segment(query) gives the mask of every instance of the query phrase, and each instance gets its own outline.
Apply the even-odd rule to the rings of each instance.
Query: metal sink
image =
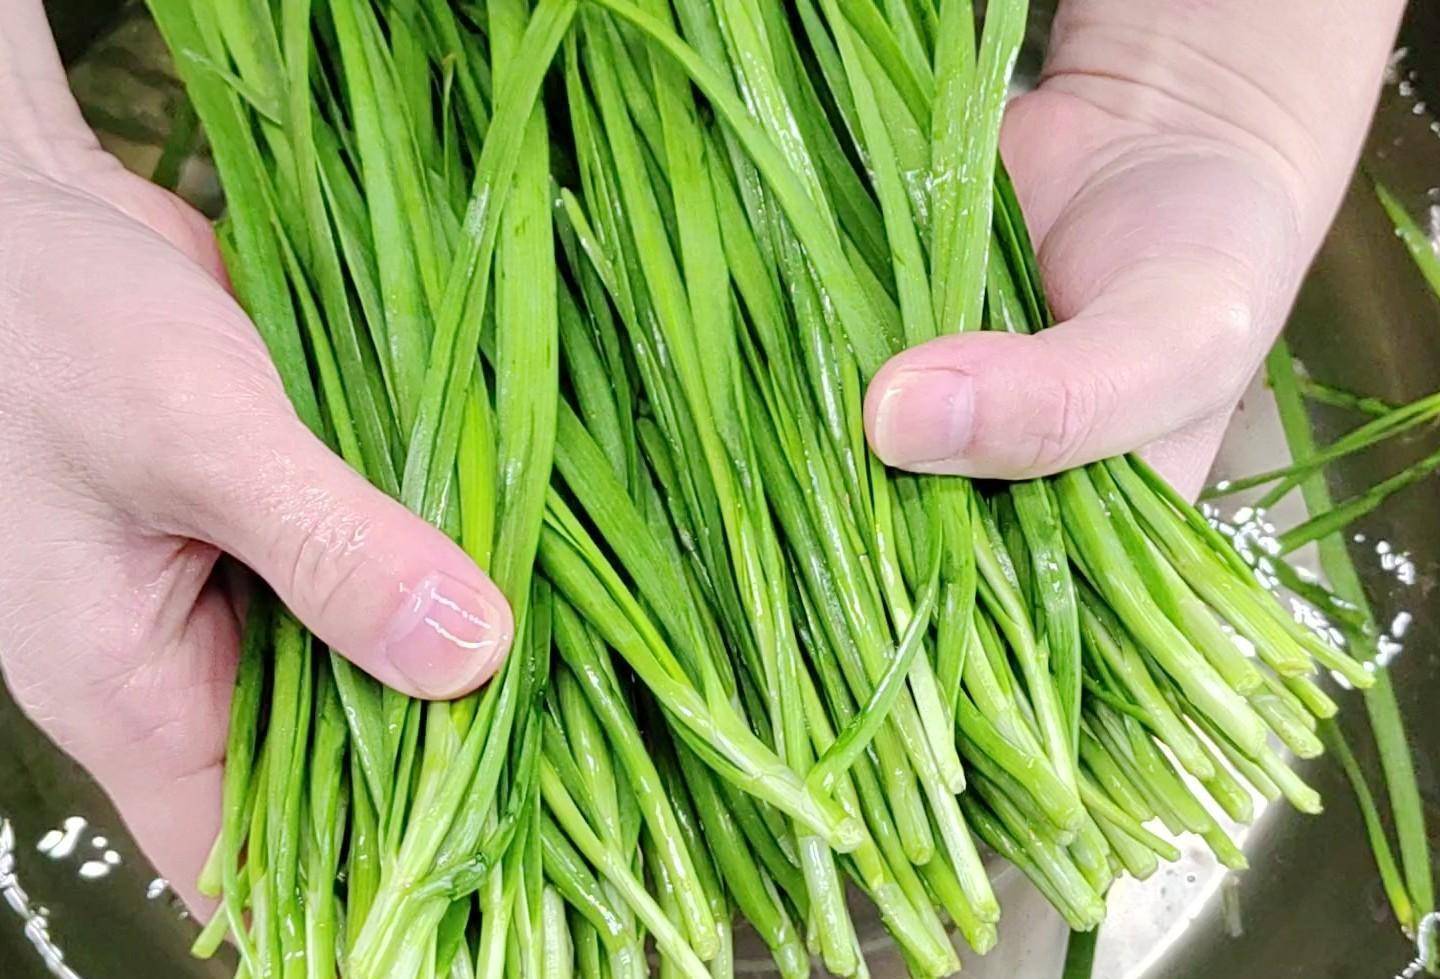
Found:
[[[1105,979],[1387,979],[1400,973],[1416,954],[1388,914],[1355,806],[1337,768],[1322,758],[1303,770],[1328,803],[1324,815],[1310,818],[1273,805],[1243,837],[1252,870],[1238,876],[1220,871],[1201,846],[1185,845],[1183,860],[1144,883],[1129,881],[1115,887],[1094,974]],[[63,967],[85,978],[230,976],[229,964],[195,962],[186,953],[194,929],[136,849],[104,795],[22,717],[0,687],[0,978],[39,979]],[[1393,401],[1406,401],[1440,387],[1440,303],[1426,290],[1364,181],[1357,180],[1297,303],[1288,334],[1298,356],[1317,379]],[[1368,583],[1381,623],[1405,611],[1413,616],[1392,669],[1416,754],[1433,834],[1440,828],[1440,593],[1440,522],[1434,478],[1400,493],[1360,527],[1352,551]],[[1407,20],[1393,82],[1386,87],[1365,161],[1417,214],[1440,227],[1440,123],[1426,105],[1440,106],[1440,7],[1417,3]],[[135,97],[118,105],[113,75],[157,49],[142,19],[130,17],[92,63],[76,67],[75,76],[111,146],[144,167],[175,93],[162,82],[143,81]],[[1067,936],[1063,925],[1018,873],[997,866],[997,887],[1005,908],[999,947],[983,960],[966,961],[966,974],[979,979],[1056,979]],[[1251,473],[1283,460],[1284,450],[1266,391],[1256,383],[1235,417],[1215,475]],[[1338,469],[1333,478],[1340,493],[1364,485],[1366,472],[1395,470],[1440,439],[1433,431],[1420,439],[1381,448]],[[862,918],[874,976],[904,975],[876,921]],[[1343,718],[1369,771],[1376,767],[1358,698],[1342,693]],[[1049,18],[1037,13],[1022,74],[1036,70]],[[186,187],[203,197],[214,188],[202,166],[186,176]],[[1415,574],[1408,584],[1395,574],[1395,553],[1405,553]],[[749,974],[767,974],[767,958],[739,955]],[[1321,428],[1332,433],[1348,422],[1340,414],[1320,413]],[[45,948],[63,951],[64,966],[46,963]],[[122,124],[125,108],[133,109],[136,125]]]

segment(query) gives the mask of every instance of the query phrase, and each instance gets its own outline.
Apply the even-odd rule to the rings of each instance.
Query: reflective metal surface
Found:
[[[1328,802],[1322,817],[1303,817],[1281,806],[1266,811],[1244,840],[1252,869],[1241,876],[1221,873],[1202,847],[1186,846],[1184,860],[1145,883],[1125,882],[1111,896],[1111,919],[1103,929],[1095,975],[1110,979],[1390,979],[1414,956],[1387,913],[1357,812],[1338,770],[1322,758],[1303,771]],[[11,828],[0,834],[0,979],[35,979],[52,974],[37,947],[59,948],[73,973],[87,978],[225,976],[227,967],[191,961],[186,951],[193,932],[133,845],[101,792],[22,718],[0,686],[0,816]],[[1397,402],[1440,388],[1440,303],[1426,291],[1365,183],[1357,180],[1298,302],[1289,330],[1295,352],[1317,379]],[[1352,551],[1370,587],[1380,622],[1403,613],[1413,616],[1392,669],[1412,738],[1433,833],[1440,828],[1440,593],[1440,483],[1431,478],[1397,496],[1361,527]],[[1383,98],[1365,163],[1419,215],[1440,214],[1440,126],[1428,105],[1440,106],[1440,6],[1421,3],[1412,10],[1401,44],[1408,50]],[[1063,926],[1017,873],[1004,868],[996,882],[1006,908],[999,947],[983,961],[967,961],[965,974],[980,979],[1056,979],[1066,937]],[[1284,456],[1266,393],[1258,384],[1243,403],[1217,467],[1221,476],[1267,469]],[[1337,493],[1368,483],[1367,473],[1394,470],[1440,441],[1432,432],[1351,461],[1334,475]],[[1341,693],[1344,721],[1368,772],[1377,768],[1357,696]],[[867,919],[873,975],[903,975],[876,923]],[[1022,71],[1038,66],[1047,17],[1038,14]],[[1413,583],[1404,583],[1393,567],[1402,551],[1414,569]],[[143,160],[148,150],[132,134],[116,143]],[[1337,431],[1348,419],[1324,412],[1317,415],[1323,430]],[[764,957],[740,964],[751,975],[769,971]],[[43,926],[31,919],[28,930],[16,910],[22,904],[28,913],[43,912]]]

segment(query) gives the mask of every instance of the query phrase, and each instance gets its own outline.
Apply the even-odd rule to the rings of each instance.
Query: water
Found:
[[[1184,840],[1182,859],[1147,882],[1118,885],[1098,952],[1096,975],[1112,979],[1264,979],[1307,976],[1374,977],[1402,974],[1415,953],[1390,921],[1348,789],[1338,772],[1322,759],[1303,770],[1328,803],[1326,814],[1312,819],[1272,806],[1241,837],[1253,868],[1242,876],[1220,870],[1203,846]],[[129,838],[104,795],[30,726],[0,687],[0,904],[0,979],[154,976],[175,979],[230,976],[228,964],[195,962],[187,954],[195,929]],[[1440,381],[1440,306],[1424,290],[1367,189],[1356,185],[1300,298],[1290,332],[1295,350],[1316,377],[1399,403],[1433,390]],[[1440,829],[1440,786],[1433,747],[1440,743],[1440,717],[1433,707],[1440,684],[1440,522],[1436,518],[1435,479],[1403,492],[1355,530],[1353,553],[1372,594],[1379,621],[1390,623],[1387,648],[1403,711],[1409,722],[1433,830]],[[1440,11],[1432,5],[1415,5],[1403,57],[1397,57],[1366,162],[1420,214],[1435,200],[1430,189],[1440,177],[1440,145],[1430,107],[1440,103]],[[966,976],[1053,979],[1063,955],[1065,929],[1018,873],[1001,867],[994,883],[1005,907],[999,947],[983,962],[967,961]],[[1274,466],[1283,454],[1267,395],[1258,384],[1246,398],[1228,437],[1217,476],[1239,476]],[[1371,472],[1394,470],[1437,443],[1432,433],[1417,440],[1381,447],[1341,465],[1334,488],[1340,496],[1363,485]],[[900,975],[878,923],[861,916],[858,921],[876,976]],[[1341,692],[1347,726],[1368,773],[1376,768],[1356,696]],[[1047,23],[1043,12],[1034,21],[1019,71],[1034,75]],[[739,949],[742,974],[767,975],[768,958]],[[1325,431],[1339,431],[1345,416],[1331,411],[1318,416]],[[1297,513],[1280,509],[1265,515],[1282,527],[1294,521]],[[113,101],[113,86],[102,76],[90,81]],[[196,188],[213,186],[202,172],[190,174]],[[132,145],[125,148],[143,159],[153,151]],[[132,36],[126,43],[145,49],[150,43]],[[144,104],[153,117],[162,96]]]

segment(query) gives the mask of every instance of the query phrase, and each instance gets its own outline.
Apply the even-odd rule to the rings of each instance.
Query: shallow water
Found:
[[[1338,770],[1322,759],[1302,770],[1329,803],[1325,815],[1309,818],[1275,806],[1247,833],[1244,846],[1253,868],[1241,876],[1220,872],[1202,847],[1184,846],[1184,859],[1148,881],[1117,886],[1100,946],[1095,975],[1111,979],[1176,979],[1322,977],[1365,979],[1397,975],[1414,954],[1390,921],[1356,811]],[[0,828],[0,979],[35,979],[54,974],[40,950],[62,950],[65,967],[86,978],[227,976],[229,968],[191,961],[186,950],[195,930],[130,841],[104,795],[19,714],[0,685],[0,819],[9,829]],[[1356,184],[1303,291],[1288,331],[1296,353],[1318,379],[1394,401],[1407,401],[1440,386],[1440,303],[1427,293],[1366,187]],[[1391,667],[1414,746],[1433,835],[1440,829],[1440,710],[1440,526],[1434,477],[1400,494],[1358,528],[1352,551],[1370,589],[1379,621],[1393,623],[1398,649]],[[1410,49],[1383,101],[1366,162],[1421,216],[1440,215],[1440,145],[1429,106],[1440,106],[1440,7],[1417,4],[1403,41]],[[1065,929],[1017,873],[1006,870],[996,882],[1006,908],[999,947],[983,962],[966,963],[968,976],[1045,979],[1058,975]],[[1242,404],[1217,467],[1217,478],[1268,469],[1284,456],[1268,398],[1258,384]],[[1365,484],[1368,472],[1392,471],[1440,442],[1432,432],[1350,461],[1334,475],[1337,495]],[[1368,773],[1376,769],[1356,696],[1342,694],[1343,718]],[[874,975],[887,976],[884,933],[872,922]],[[1347,421],[1340,413],[1321,412],[1321,430],[1336,431]],[[1022,71],[1043,47],[1043,16]],[[769,971],[764,957],[740,964],[756,975]],[[161,89],[144,112],[163,112],[167,94]],[[146,150],[122,139],[114,143],[143,158]],[[204,171],[186,177],[205,190]]]

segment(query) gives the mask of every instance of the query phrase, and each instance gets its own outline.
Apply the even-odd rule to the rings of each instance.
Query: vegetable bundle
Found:
[[[1050,320],[1022,217],[995,150],[1004,95],[1027,16],[1023,1],[992,1],[981,26],[965,0],[497,0],[457,5],[444,0],[150,0],[212,146],[229,204],[220,232],[237,293],[262,333],[300,416],[372,482],[454,536],[503,589],[516,611],[517,639],[504,669],[480,694],[425,706],[377,686],[264,600],[250,616],[234,700],[223,830],[202,883],[223,901],[196,947],[204,955],[233,935],[245,976],[643,975],[711,976],[733,973],[733,921],[748,921],[786,976],[867,971],[845,893],[850,885],[868,897],[914,975],[958,971],[952,928],[978,953],[993,946],[999,913],[979,844],[1021,868],[1076,930],[1096,927],[1117,874],[1147,875],[1178,852],[1166,836],[1195,832],[1231,867],[1245,862],[1216,815],[1248,820],[1256,793],[1317,812],[1320,802],[1279,753],[1318,754],[1317,723],[1337,708],[1312,678],[1317,664],[1366,687],[1371,673],[1281,610],[1229,543],[1139,460],[1117,458],[1042,480],[999,486],[889,471],[865,449],[860,406],[865,384],[891,354],[950,330],[1042,330]]]

